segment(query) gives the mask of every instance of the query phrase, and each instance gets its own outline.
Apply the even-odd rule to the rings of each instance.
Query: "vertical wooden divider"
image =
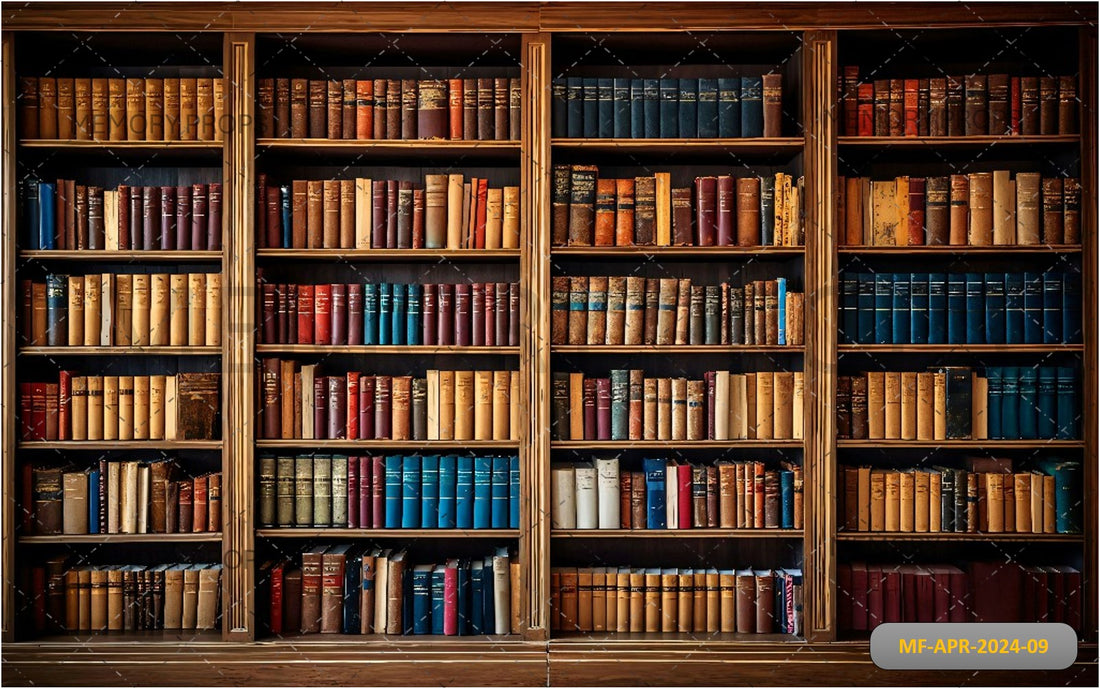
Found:
[[[1085,348],[1083,363],[1082,436],[1086,444],[1083,456],[1084,494],[1083,511],[1086,515],[1082,525],[1085,536],[1082,572],[1085,588],[1083,627],[1091,629],[1082,638],[1087,642],[1097,642],[1097,592],[1098,558],[1097,539],[1098,533],[1097,508],[1098,454],[1100,443],[1097,414],[1100,407],[1097,376],[1099,372],[1096,315],[1098,311],[1098,246],[1096,193],[1097,183],[1097,96],[1095,86],[1097,82],[1097,28],[1093,25],[1079,29],[1080,70],[1078,91],[1081,102],[1079,117],[1081,135],[1080,150],[1080,176],[1083,193],[1081,206],[1083,298],[1082,303],[1082,338]]]
[[[14,317],[5,317],[0,332],[0,353],[5,364],[0,367],[0,388],[2,392],[0,428],[0,442],[3,454],[2,521],[6,524],[2,540],[3,586],[1,603],[3,607],[2,636],[4,643],[15,640],[15,538],[14,534],[16,493],[16,391],[15,384],[16,326]],[[2,239],[0,243],[0,270],[2,274],[2,307],[5,314],[16,314],[16,211],[17,198],[16,163],[14,33],[4,32],[2,36],[2,100],[4,104],[2,120],[2,206]]]

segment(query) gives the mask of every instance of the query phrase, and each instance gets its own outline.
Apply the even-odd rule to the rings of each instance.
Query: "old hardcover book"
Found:
[[[968,245],[978,245],[987,246],[993,244],[993,174],[986,172],[978,172],[969,174],[969,222],[967,240]]]
[[[216,373],[178,373],[177,377],[177,419],[179,439],[216,439],[220,434],[220,408],[219,397],[220,375]]]

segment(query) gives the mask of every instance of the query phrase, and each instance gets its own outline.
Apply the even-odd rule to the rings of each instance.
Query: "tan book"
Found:
[[[915,527],[915,505],[916,501],[915,486],[915,474],[911,471],[904,471],[899,474],[900,508],[899,529],[903,532],[913,532]]]
[[[757,373],[745,373],[746,399],[745,409],[747,432],[746,439],[758,439],[757,430],[758,404],[757,377]]]
[[[969,177],[964,174],[954,174],[950,176],[949,217],[949,244],[954,245],[967,245],[968,239],[970,188]]]
[[[135,418],[136,388],[134,376],[119,376],[118,381],[118,440],[148,439],[145,437],[135,437]]]
[[[294,439],[294,383],[296,362],[292,360],[280,360],[279,381],[280,421],[280,435],[282,439]],[[392,407],[392,395],[391,397],[391,409]]]
[[[992,245],[993,241],[993,174],[986,172],[978,172],[969,174],[969,207],[968,230],[968,244],[972,246],[985,246]]]
[[[867,372],[868,404],[868,439],[886,439],[885,425],[886,421],[886,405],[885,372]]]
[[[730,439],[730,375],[729,371],[717,370],[715,374],[714,393],[714,407],[713,411],[714,421],[714,440],[724,441]]]
[[[569,440],[584,440],[584,394],[583,387],[584,373],[569,373]]]
[[[71,405],[70,422],[71,426],[70,437],[74,440],[88,440],[88,417],[87,378],[83,376],[73,376],[71,383]]]
[[[102,380],[102,403],[103,415],[101,424],[102,440],[119,440],[119,376],[104,376]]]
[[[474,439],[481,440],[493,440],[493,371],[478,370],[474,372]]]
[[[163,107],[164,127],[164,141],[175,141],[180,140],[181,79],[177,78],[163,78],[163,85],[164,103]]]
[[[108,571],[100,566],[90,570],[90,630],[97,632],[108,630]]]
[[[492,431],[490,439],[499,440],[509,439],[510,435],[511,395],[511,371],[486,371],[492,378],[492,406],[491,421]]]
[[[371,249],[372,233],[372,206],[373,200],[371,179],[357,177],[354,181],[354,248],[359,249]]]
[[[773,435],[775,439],[794,439],[794,408],[795,404],[794,393],[794,373],[788,372],[775,372],[774,376],[773,411]],[[716,419],[720,411],[721,407],[719,405],[716,410]]]
[[[1042,533],[1056,533],[1056,484],[1054,476],[1044,475],[1042,479]]]
[[[151,280],[149,274],[134,274],[133,278],[132,293],[131,342],[133,346],[148,346],[150,341],[151,293]]]
[[[84,306],[83,310],[84,318],[83,333],[84,337],[82,343],[86,346],[98,346],[100,342],[100,330],[102,322],[101,301],[101,280],[99,275],[87,275],[84,279]]]
[[[134,141],[145,140],[146,126],[145,103],[145,90],[144,79],[138,78],[125,78],[126,98],[126,122],[127,140]]]
[[[884,429],[886,439],[900,439],[902,417],[901,408],[902,386],[902,377],[900,372],[887,371],[884,375],[885,420]]]
[[[79,627],[80,631],[91,631],[91,566],[83,566],[78,569]]]
[[[672,378],[671,383],[671,440],[687,440],[687,398],[688,388],[686,378]]]
[[[118,212],[118,194],[117,190],[105,190],[103,193],[103,208],[105,233],[104,237],[105,243],[105,250],[112,251],[116,251],[120,248],[118,244],[119,234],[118,229],[119,225]]]
[[[100,310],[99,337],[98,346],[111,346],[114,342],[113,338],[115,317],[115,302],[116,286],[115,273],[104,273],[100,276]]]
[[[928,372],[917,373],[917,398],[916,439],[925,441],[934,439],[934,417],[935,413],[934,394],[934,373]]]
[[[1044,490],[1043,475],[1036,472],[1030,473],[1030,520],[1032,533],[1040,533],[1044,532],[1044,509],[1043,505],[1044,495]]]
[[[659,283],[659,289],[657,319],[656,344],[661,345],[673,344],[676,339],[678,313],[677,309],[678,293],[678,280],[671,278],[660,278]]]
[[[900,176],[895,179],[895,196],[897,221],[894,226],[894,246],[905,246],[909,245],[908,223],[910,209],[909,199],[909,176]]]
[[[84,326],[85,322],[84,309],[85,292],[83,276],[68,276],[68,288],[67,317],[68,331],[67,342],[69,346],[80,346],[84,344]]]
[[[220,588],[220,581],[221,565],[206,566],[199,571],[198,591],[196,603],[196,609],[195,630],[201,630],[214,629],[218,615],[218,603]]]
[[[188,273],[188,338],[187,345],[192,346],[201,346],[205,343],[206,327],[206,316],[205,312],[206,300],[206,273]]]
[[[678,569],[662,569],[660,575],[660,631],[665,632],[675,632],[677,628],[678,596]]]
[[[608,276],[593,276],[588,278],[588,303],[586,329],[586,344],[591,345],[604,344],[606,340],[608,283]]]
[[[1004,532],[1004,484],[1005,474],[996,472],[982,474],[985,483],[987,522],[987,532],[996,533]]]
[[[886,471],[870,471],[870,532],[881,532],[886,530]]]
[[[1016,243],[1023,245],[1038,245],[1041,240],[1041,204],[1040,200],[1041,176],[1039,172],[1018,172],[1015,177],[1016,193]]]
[[[166,376],[165,395],[165,440],[174,440],[178,438],[178,418],[177,413],[179,401],[177,392],[178,388],[178,378],[174,375]]]
[[[657,378],[657,440],[672,440],[672,382],[671,378]]]
[[[164,593],[163,624],[165,630],[180,630],[182,617],[183,571],[183,565],[177,565],[167,568],[164,572]]]
[[[455,435],[456,430],[455,421],[456,395],[456,371],[438,370],[439,388],[438,434],[439,440],[448,440],[457,439]]]
[[[508,439],[513,440],[519,440],[521,420],[520,413],[521,407],[519,402],[520,398],[520,372],[518,371],[511,371],[509,375],[509,398],[508,402],[509,416],[509,426]]]
[[[87,388],[87,440],[104,440],[104,376],[88,376],[86,380]]]
[[[884,472],[884,493],[885,497],[884,524],[884,530],[888,532],[896,532],[900,530],[901,508],[901,473],[894,470]]]
[[[655,201],[656,223],[656,246],[670,246],[672,242],[672,214],[671,210],[672,204],[671,198],[672,192],[670,172],[656,172],[655,177]]]
[[[941,491],[942,477],[940,472],[932,470],[929,474],[929,532],[941,532],[942,528],[942,513],[940,508],[941,498]]]
[[[164,80],[159,78],[147,78],[144,85],[145,106],[145,140],[152,141],[159,141],[164,140]]]
[[[626,282],[625,321],[623,344],[630,345],[638,345],[643,343],[645,315],[645,278],[636,276],[628,276]]]
[[[197,78],[196,83],[196,99],[198,123],[197,134],[197,139],[201,141],[214,141],[215,137],[213,84],[214,78]]]
[[[1015,482],[1014,475],[1010,472],[1006,472],[1003,477],[1003,494],[1002,499],[1004,506],[1004,514],[1003,519],[1005,532],[1017,532],[1016,525],[1016,509]]]
[[[677,576],[676,615],[676,631],[682,633],[689,633],[693,631],[694,625],[694,572],[689,570],[681,570]]]
[[[169,279],[169,294],[168,298],[169,324],[169,345],[174,346],[186,346],[188,339],[188,274],[170,274]]]
[[[484,249],[498,249],[503,248],[503,188],[488,188],[486,197],[485,244]]]
[[[225,78],[215,78],[212,80],[213,92],[213,139],[217,141],[223,140],[230,121],[226,119],[226,109],[227,105],[225,96],[226,82]]]
[[[994,245],[1013,245],[1017,243],[1016,194],[1016,182],[1010,178],[1010,172],[1006,170],[997,170],[992,173],[993,190],[992,199],[993,209],[992,240]]]
[[[171,326],[170,321],[170,275],[164,272],[150,275],[150,285],[149,346],[168,346],[171,340],[170,335]]]
[[[776,437],[774,420],[775,400],[774,374],[770,372],[759,372],[755,374],[756,388],[755,439],[771,439]]]
[[[929,499],[930,472],[922,470],[918,470],[913,473],[914,499],[914,513],[913,530],[917,532],[929,532],[931,503]],[[939,503],[935,502],[935,508],[939,510]]]
[[[1015,506],[1015,533],[1032,533],[1031,512],[1031,473],[1017,473],[1013,475]]]
[[[730,374],[730,416],[729,421],[730,439],[747,439],[749,435],[748,416],[748,399],[747,378],[745,374]]]
[[[691,441],[707,440],[707,420],[705,403],[707,394],[705,380],[688,380],[687,385],[687,434],[686,439]]]
[[[107,82],[107,93],[109,136],[109,141],[123,141],[128,139],[127,100],[126,80],[122,78],[109,78]],[[93,91],[97,83],[93,82]]]
[[[474,439],[474,371],[454,371],[454,440],[467,440]]]
[[[604,340],[596,343],[612,345],[623,345],[625,338],[627,295],[627,282],[628,278],[620,276],[608,277],[607,296],[607,314]]]
[[[917,438],[917,409],[918,405],[917,394],[917,372],[902,372],[901,377],[901,404],[900,409],[901,415],[900,438],[910,440]]]
[[[857,471],[857,529],[862,532],[871,531],[872,477],[872,470],[868,467],[860,467],[856,469]]]
[[[872,244],[878,246],[891,246],[896,245],[896,236],[899,223],[898,212],[896,183],[892,181],[871,181],[871,228]]]
[[[132,323],[133,307],[133,276],[129,274],[119,274],[115,276],[116,298],[115,304],[114,343],[118,346],[131,346],[133,341]]]
[[[936,372],[933,379],[934,407],[933,440],[942,440],[946,439],[946,408],[947,404],[946,387],[946,374],[942,372]]]
[[[205,308],[205,338],[204,345],[209,346],[221,346],[222,340],[221,336],[222,330],[222,273],[206,273]]]
[[[85,534],[89,533],[88,524],[88,473],[81,471],[73,471],[62,474],[62,533],[67,534]]]
[[[659,423],[658,418],[658,380],[655,378],[644,378],[643,383],[643,440],[657,440]]]
[[[149,440],[165,440],[165,415],[166,375],[151,375],[149,379]]]

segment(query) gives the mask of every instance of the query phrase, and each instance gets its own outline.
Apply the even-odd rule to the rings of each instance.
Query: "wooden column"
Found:
[[[2,312],[7,315],[0,330],[0,352],[4,365],[0,365],[0,384],[2,417],[0,435],[3,459],[2,506],[2,518],[5,525],[2,544],[3,578],[2,602],[3,606],[2,637],[4,642],[14,641],[15,621],[15,584],[16,578],[15,553],[16,455],[16,400],[15,357],[16,322],[11,315],[16,313],[16,263],[15,259],[17,230],[16,217],[17,195],[16,162],[16,131],[14,33],[4,32],[2,36],[3,82],[2,99],[3,106],[2,135],[2,234],[0,240],[0,282],[2,286]]]

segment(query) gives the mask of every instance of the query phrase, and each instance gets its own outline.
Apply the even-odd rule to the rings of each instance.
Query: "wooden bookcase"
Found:
[[[125,364],[138,371],[160,359],[182,366],[205,360],[222,372],[222,440],[190,445],[142,443],[144,450],[173,452],[223,471],[223,532],[180,536],[16,537],[20,465],[43,453],[79,457],[135,449],[119,442],[19,444],[17,385],[30,366],[53,365],[49,349],[19,347],[13,323],[2,329],[4,680],[13,684],[128,681],[139,683],[362,683],[364,669],[380,685],[454,682],[502,685],[638,684],[982,683],[1096,685],[1097,423],[1096,7],[1083,4],[944,6],[933,15],[917,4],[885,3],[751,7],[736,3],[698,5],[510,2],[419,7],[390,2],[298,5],[170,4],[155,7],[33,4],[6,11],[3,38],[3,240],[0,245],[4,313],[19,312],[18,276],[33,265],[90,271],[122,265],[215,266],[223,272],[223,346],[214,350],[184,348],[126,352]],[[352,273],[410,278],[441,267],[463,274],[520,281],[522,288],[520,346],[483,351],[445,347],[347,347],[335,355],[354,371],[394,366],[418,371],[457,360],[498,362],[520,371],[522,425],[518,442],[440,445],[455,449],[516,449],[521,463],[521,527],[504,531],[264,529],[257,519],[258,456],[298,450],[303,441],[262,439],[256,430],[258,357],[278,355],[306,362],[332,358],[321,347],[258,344],[255,321],[257,268],[302,282]],[[867,639],[837,632],[836,563],[885,551],[929,561],[1008,556],[1076,565],[1083,572],[1085,628],[1076,664],[1060,673],[884,672],[870,662]],[[432,557],[508,543],[522,563],[521,635],[505,638],[338,636],[273,639],[259,635],[254,576],[266,550],[300,551],[307,542],[336,542],[346,537],[427,548]],[[523,109],[520,141],[464,142],[259,139],[253,122],[257,78],[365,64],[398,36],[408,64],[471,64],[484,50],[522,79]],[[413,178],[442,167],[521,186],[521,249],[489,251],[258,249],[254,226],[256,174],[264,172],[279,179],[353,177],[358,169]],[[609,176],[632,169],[672,172],[681,185],[707,170],[779,170],[805,177],[805,246],[757,248],[550,247],[550,197],[554,163],[594,163]],[[731,563],[802,566],[804,586],[804,638],[609,634],[565,638],[550,633],[549,567],[598,555],[612,564],[700,555],[704,547]],[[901,265],[921,270],[1072,266],[1082,272],[1084,339],[1081,345],[898,346],[841,344],[837,332],[838,276],[848,265]],[[1081,371],[1082,435],[1071,441],[947,441],[837,440],[836,376],[869,363],[912,367],[917,362],[1065,361]],[[1085,530],[1081,535],[849,533],[836,510],[837,468],[852,457],[898,467],[926,454],[1002,453],[1023,458],[1049,454],[1083,460]],[[804,528],[800,531],[551,531],[550,465],[565,457],[671,455],[677,451],[689,458],[790,457],[804,470]],[[805,294],[805,347],[594,347],[550,345],[550,276],[618,274],[661,266],[714,283],[746,263],[798,281]],[[767,442],[550,442],[551,372],[632,366],[659,375],[673,357],[693,370],[793,368],[805,372],[805,439]],[[1082,246],[881,248],[838,245],[837,176],[971,167],[1033,169],[1080,177],[1083,189]],[[1025,49],[1044,50],[1040,64],[1079,76],[1080,136],[857,139],[840,135],[837,84],[842,65],[894,55],[896,75],[925,52],[960,69],[983,64],[983,48],[1020,37],[1003,61],[1021,63]],[[235,124],[221,143],[172,144],[17,141],[16,81],[50,45],[71,50],[81,32],[95,32],[106,54],[119,64],[154,65],[183,45],[227,78],[226,107]],[[672,64],[702,45],[712,51],[685,64],[749,63],[754,50],[785,66],[783,138],[734,140],[562,139],[551,137],[550,81],[573,69],[625,73],[627,66]],[[17,251],[19,184],[30,169],[79,179],[122,166],[217,168],[223,185],[224,251],[180,254],[151,251],[111,254]],[[135,635],[24,639],[16,620],[16,586],[25,563],[50,548],[121,562],[140,552],[168,561],[179,552],[197,552],[224,563],[221,632],[183,639]],[[329,452],[421,449],[420,442],[313,441]],[[57,352],[85,370],[120,359],[118,351],[80,347]],[[395,52],[366,70],[395,68]]]

